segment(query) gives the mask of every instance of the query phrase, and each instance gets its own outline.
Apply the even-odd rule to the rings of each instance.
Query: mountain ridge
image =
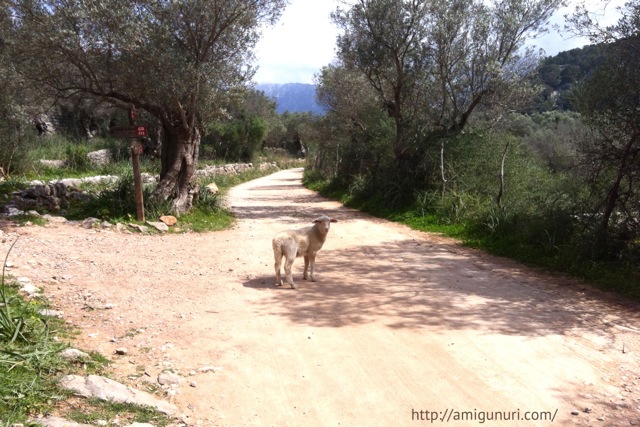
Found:
[[[256,89],[261,91],[268,97],[272,99],[276,102],[276,110],[280,115],[286,112],[293,113],[304,113],[308,112],[319,115],[325,114],[325,109],[319,105],[315,97],[316,89],[316,85],[301,83],[286,83],[282,84],[270,83],[262,83],[255,86]]]

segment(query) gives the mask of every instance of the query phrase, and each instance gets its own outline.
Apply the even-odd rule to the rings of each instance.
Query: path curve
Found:
[[[561,276],[548,275],[516,263],[463,248],[448,239],[416,231],[342,207],[301,187],[302,168],[279,172],[231,189],[226,200],[239,219],[232,229],[216,233],[143,236],[112,231],[85,230],[76,225],[54,224],[47,227],[23,227],[6,230],[1,249],[4,254],[17,235],[21,236],[9,258],[11,275],[27,277],[44,288],[53,308],[64,311],[66,320],[80,328],[77,345],[84,349],[98,351],[113,360],[114,377],[141,388],[164,370],[172,370],[187,378],[171,399],[183,411],[189,424],[225,426],[385,426],[424,425],[459,426],[627,425],[640,422],[640,320],[637,307]],[[276,231],[304,226],[322,212],[338,219],[317,259],[317,283],[301,280],[302,259],[293,264],[299,289],[275,288],[270,238]],[[116,347],[128,348],[125,356],[114,355]],[[554,416],[554,422],[524,420]]]

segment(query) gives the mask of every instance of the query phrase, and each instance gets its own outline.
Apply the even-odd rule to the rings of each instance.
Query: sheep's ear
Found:
[[[335,223],[339,221],[336,219],[332,219],[334,218],[330,219],[330,222]]]

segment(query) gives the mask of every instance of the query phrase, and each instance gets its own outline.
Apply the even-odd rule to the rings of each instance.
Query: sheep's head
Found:
[[[315,219],[313,222],[321,233],[326,234],[327,234],[330,228],[330,223],[334,223],[338,221],[337,220],[324,215]]]

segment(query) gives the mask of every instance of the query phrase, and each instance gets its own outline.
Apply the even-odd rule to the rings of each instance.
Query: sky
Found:
[[[330,14],[339,4],[341,0],[289,0],[289,4],[278,23],[274,26],[263,30],[262,37],[255,48],[258,70],[253,80],[257,83],[314,83],[314,76],[322,67],[331,63],[335,57],[335,44],[338,31],[331,21]],[[536,46],[542,48],[548,56],[585,45],[587,41],[564,34],[559,34],[557,30],[551,29],[547,35],[531,42]],[[607,2],[600,0],[588,0],[589,10],[600,15],[605,22],[616,22],[615,6],[622,4],[624,0],[611,0]],[[569,0],[570,6],[559,10],[550,22],[563,28],[564,15],[571,12],[579,0]]]

